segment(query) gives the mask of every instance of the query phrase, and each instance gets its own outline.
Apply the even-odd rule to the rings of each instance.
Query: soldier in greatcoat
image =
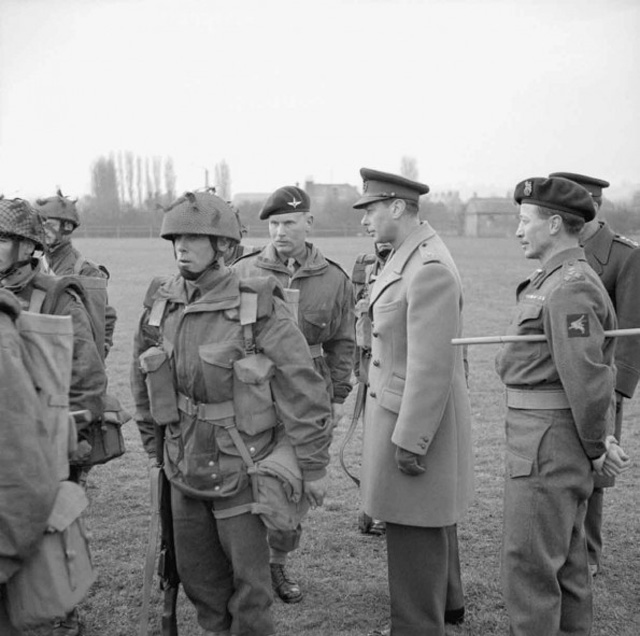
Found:
[[[363,194],[353,207],[363,210],[362,224],[376,242],[390,242],[393,251],[371,289],[369,313],[372,321],[372,340],[365,414],[362,471],[362,495],[364,512],[386,524],[392,636],[444,635],[448,575],[451,567],[448,530],[461,519],[472,497],[473,466],[470,424],[470,407],[461,348],[454,347],[450,341],[461,334],[463,297],[460,277],[449,251],[430,225],[419,220],[419,196],[428,192],[428,186],[396,175],[362,168]]]

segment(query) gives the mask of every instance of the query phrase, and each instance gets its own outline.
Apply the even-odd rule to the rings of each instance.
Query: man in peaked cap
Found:
[[[451,570],[457,568],[457,551],[452,551],[452,531],[468,507],[473,491],[473,464],[470,425],[470,407],[461,348],[452,347],[451,340],[461,334],[463,297],[460,276],[447,248],[428,222],[419,221],[419,197],[429,191],[429,186],[392,174],[364,168],[359,172],[364,180],[363,195],[353,206],[363,211],[361,223],[376,243],[390,243],[393,250],[370,290],[369,309],[372,330],[371,352],[365,408],[361,486],[364,511],[371,517],[385,521],[391,615],[390,633],[394,636],[444,635],[448,585]],[[375,630],[371,634],[390,632]]]
[[[620,328],[631,328],[640,326],[640,251],[636,242],[614,233],[607,223],[598,219],[597,217],[586,223],[580,235],[587,261],[600,277],[612,301]],[[617,369],[616,384],[616,413],[615,436],[620,441],[623,413],[623,401],[633,397],[640,375],[640,337],[628,337],[616,347],[615,360]],[[615,480],[610,477],[596,475],[594,489],[588,501],[585,529],[591,573],[595,576],[600,568],[603,541],[602,536],[602,525],[604,488],[614,486]],[[569,179],[582,186],[590,193],[597,212],[602,204],[602,191],[610,185],[608,181],[584,175],[566,172],[556,172],[549,176]]]
[[[506,467],[502,564],[503,591],[512,636],[557,636],[561,634],[590,635],[592,623],[592,598],[584,529],[585,505],[593,487],[593,471],[613,476],[627,468],[629,460],[613,436],[615,372],[613,358],[616,340],[604,337],[604,331],[617,327],[615,312],[603,285],[588,263],[578,240],[585,223],[595,218],[595,209],[589,192],[567,179],[534,177],[518,183],[513,196],[520,208],[517,234],[526,258],[540,260],[541,267],[517,287],[517,305],[508,333],[512,335],[544,334],[546,342],[514,342],[503,345],[496,358],[496,369],[506,387]]]
[[[316,370],[323,378],[332,406],[334,426],[339,422],[344,402],[351,389],[351,375],[353,370],[355,346],[355,301],[351,282],[340,266],[324,256],[317,247],[307,241],[313,222],[308,194],[297,186],[284,186],[273,192],[263,206],[258,218],[268,221],[271,241],[261,251],[241,257],[233,266],[240,277],[273,277],[286,289],[296,290],[298,298],[297,306],[291,306],[310,349]],[[295,532],[289,533],[269,531],[273,588],[284,603],[296,603],[302,600],[303,594],[298,584],[285,570],[287,555],[299,546],[301,527]]]

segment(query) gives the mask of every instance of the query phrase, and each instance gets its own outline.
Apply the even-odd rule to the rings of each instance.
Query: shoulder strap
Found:
[[[82,257],[78,259],[77,259],[74,265],[73,271],[75,275],[80,275],[82,268],[86,262],[86,258]]]
[[[29,311],[35,313],[40,313],[46,297],[46,291],[38,288],[33,288],[29,304]]]
[[[255,339],[253,331],[253,325],[257,322],[258,300],[258,293],[241,291],[240,296],[240,307],[239,311],[240,317],[240,321],[243,331],[245,355],[251,355],[256,353]]]

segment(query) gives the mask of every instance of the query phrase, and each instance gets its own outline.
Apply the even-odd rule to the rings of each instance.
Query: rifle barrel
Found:
[[[458,338],[452,339],[451,344],[456,345],[485,344],[507,343],[514,342],[541,342],[547,339],[544,334],[534,334],[530,335],[509,335],[487,336],[463,338]],[[636,336],[640,336],[640,328],[629,328],[625,329],[620,329],[604,331],[604,336],[608,338]]]

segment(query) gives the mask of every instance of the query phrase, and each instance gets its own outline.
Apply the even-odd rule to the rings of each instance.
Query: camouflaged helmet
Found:
[[[0,236],[21,239],[27,239],[33,241],[36,245],[36,249],[44,250],[44,234],[41,220],[37,213],[29,203],[29,202],[23,199],[6,199],[0,196]]]
[[[57,219],[71,222],[76,229],[80,224],[80,220],[76,205],[76,201],[64,196],[59,189],[55,196],[38,199],[35,206],[39,214],[47,219]]]
[[[169,206],[165,212],[161,227],[160,236],[170,241],[177,235],[183,235],[187,234],[225,237],[240,242],[241,236],[238,221],[232,207],[222,199],[211,192],[186,192]]]

